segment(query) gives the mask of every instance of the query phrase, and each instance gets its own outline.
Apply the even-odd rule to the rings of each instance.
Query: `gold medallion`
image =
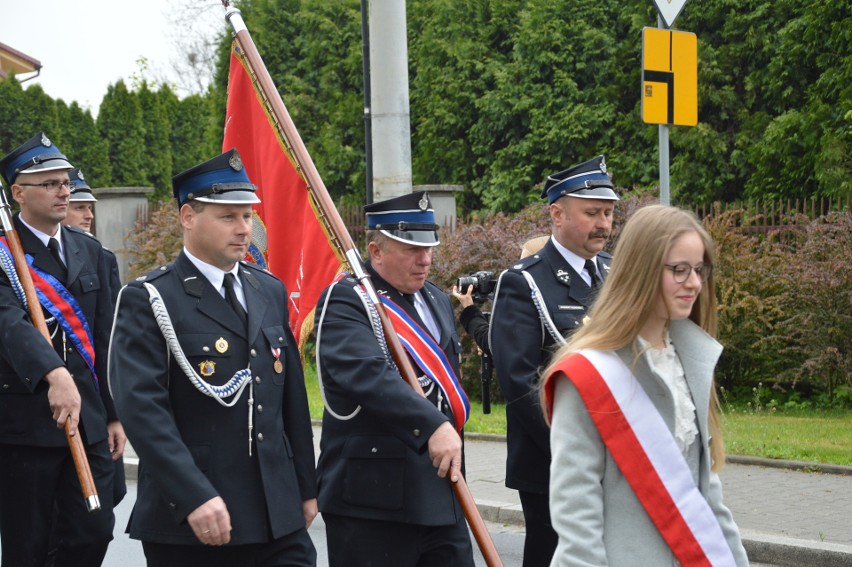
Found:
[[[214,346],[217,351],[221,354],[225,353],[228,349],[228,342],[224,337],[220,337],[216,342]]]
[[[281,359],[276,359],[273,365],[273,368],[276,373],[281,374],[283,371],[283,363],[279,360]]]
[[[215,367],[216,363],[212,361],[203,361],[199,363],[199,371],[202,377],[207,377],[212,376],[215,372]]]

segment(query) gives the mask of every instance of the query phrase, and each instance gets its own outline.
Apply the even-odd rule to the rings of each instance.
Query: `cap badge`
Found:
[[[421,211],[426,211],[428,208],[428,200],[425,194],[424,195],[418,202],[418,206],[419,205]]]
[[[229,164],[232,169],[236,171],[241,171],[243,168],[243,164],[239,155],[235,152],[229,157]]]
[[[42,145],[46,147],[50,147],[52,144],[50,140],[46,135],[47,134],[42,133],[41,142]]]
[[[203,361],[199,363],[199,371],[202,377],[208,377],[212,376],[215,372],[215,367],[216,363],[212,361]]]
[[[607,165],[606,167],[605,157],[602,157],[600,163],[600,169],[602,173],[606,174],[607,172]]]
[[[221,354],[225,353],[228,349],[229,345],[227,341],[224,337],[220,337],[214,344],[215,349]]]
[[[82,169],[78,169],[77,174],[77,176],[80,180],[85,181],[85,178]]]

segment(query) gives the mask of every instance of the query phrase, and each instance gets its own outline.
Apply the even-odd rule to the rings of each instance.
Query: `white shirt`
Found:
[[[440,343],[441,337],[440,329],[435,320],[432,313],[421,294],[422,290],[413,294],[415,299],[414,306],[428,330],[435,340],[436,342]]]
[[[53,238],[57,240],[59,245],[59,250],[60,256],[67,266],[67,261],[64,260],[65,258],[61,227],[57,230],[55,235],[51,236],[35,228],[27,223],[24,219],[22,215],[19,215],[19,219],[22,223],[25,226],[34,233],[37,238],[47,247],[50,239]]]
[[[591,286],[591,275],[586,271],[585,266],[586,259],[581,257],[560,244],[552,235],[551,240],[557,249],[566,261],[581,277],[587,285]],[[598,272],[596,256],[590,259],[594,265],[597,276],[599,281],[603,281]]]
[[[183,250],[186,255],[193,264],[220,294],[224,298],[226,298],[225,291],[223,284],[225,273],[233,273],[236,283],[235,288],[235,292],[238,299],[243,307],[247,311],[244,291],[239,274],[239,262],[235,263],[233,269],[228,272],[226,272],[201,260],[194,256],[184,246]]]

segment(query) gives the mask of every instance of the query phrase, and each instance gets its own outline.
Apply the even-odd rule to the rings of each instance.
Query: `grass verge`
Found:
[[[723,416],[725,444],[728,453],[778,459],[784,459],[852,466],[852,411],[840,411],[797,410],[793,412],[746,411],[730,408]],[[483,414],[481,401],[471,399],[471,415],[464,431],[506,435],[505,405],[493,404],[491,414]],[[313,365],[306,365],[305,370],[310,412],[313,419],[322,419],[323,406]]]

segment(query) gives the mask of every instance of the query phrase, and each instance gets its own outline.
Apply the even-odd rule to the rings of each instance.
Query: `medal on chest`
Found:
[[[283,364],[280,359],[281,349],[279,348],[272,348],[272,353],[275,358],[273,365],[273,369],[277,374],[281,374],[283,371]]]

